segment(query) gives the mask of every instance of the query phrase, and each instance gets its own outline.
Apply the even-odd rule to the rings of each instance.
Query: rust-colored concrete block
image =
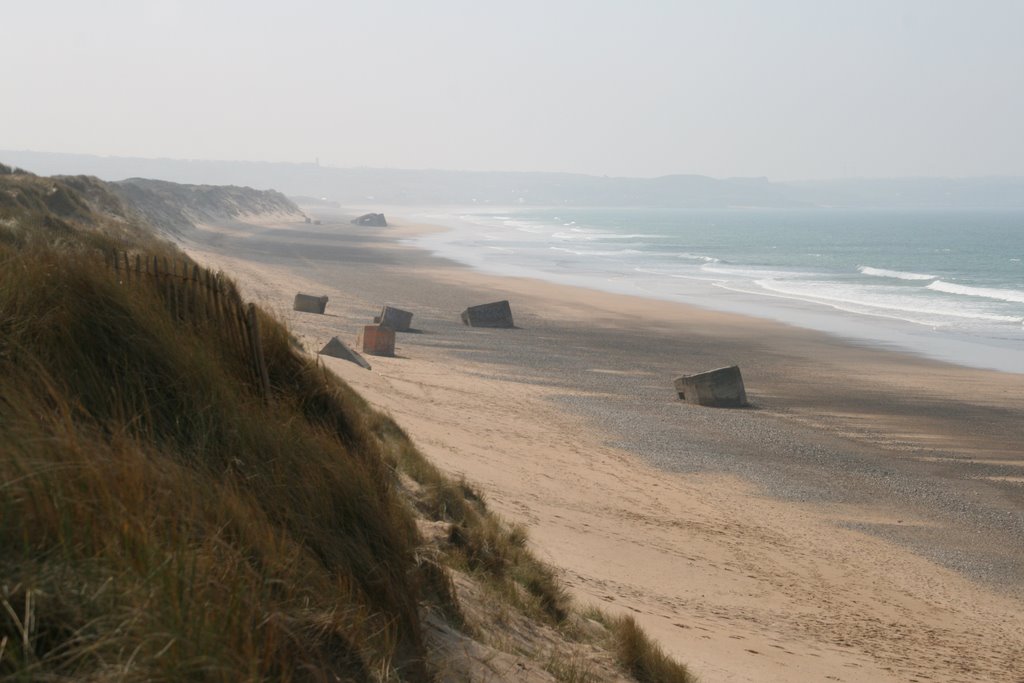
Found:
[[[381,325],[365,325],[357,336],[357,347],[362,349],[364,353],[381,356],[394,356],[395,342],[395,331],[388,327]]]

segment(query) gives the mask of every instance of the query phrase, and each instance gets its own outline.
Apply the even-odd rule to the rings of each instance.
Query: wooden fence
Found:
[[[251,380],[265,401],[269,402],[271,398],[269,375],[263,349],[256,305],[243,303],[237,288],[221,274],[201,267],[188,261],[138,253],[115,251],[107,255],[107,265],[120,283],[131,286],[151,283],[171,313],[181,322],[212,331],[220,337],[219,342],[233,347],[247,362]]]

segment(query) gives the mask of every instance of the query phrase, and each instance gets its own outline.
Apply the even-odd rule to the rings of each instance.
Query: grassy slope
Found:
[[[182,322],[162,289],[149,281],[128,287],[105,268],[103,254],[115,247],[182,259],[182,255],[132,224],[138,215],[93,178],[45,179],[0,168],[0,549],[0,680],[431,680],[434,668],[423,630],[424,615],[437,614],[465,633],[477,629],[460,608],[450,573],[473,576],[518,612],[568,634],[570,606],[552,572],[526,551],[524,534],[495,519],[468,485],[451,482],[421,456],[397,426],[372,410],[344,384],[295,350],[285,328],[261,312],[261,325],[273,396],[268,404],[254,389],[244,360],[224,342],[215,322],[197,314]],[[626,621],[610,622],[608,640],[618,642],[620,660],[638,680],[688,680],[684,670],[664,657]],[[430,519],[448,531],[433,551],[427,553],[416,520]],[[561,680],[593,680],[572,673]]]

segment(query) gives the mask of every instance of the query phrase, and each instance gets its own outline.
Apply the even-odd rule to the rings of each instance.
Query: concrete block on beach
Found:
[[[351,220],[350,222],[356,225],[378,227],[387,227],[388,225],[384,214],[380,213],[368,213]]]
[[[382,325],[365,325],[357,336],[357,347],[362,349],[364,353],[381,356],[394,356],[395,342],[395,330]]]
[[[501,301],[469,307],[460,315],[464,324],[473,327],[511,328],[514,327],[510,304],[506,299]]]
[[[704,406],[721,407],[740,407],[748,405],[745,390],[739,367],[734,365],[696,374],[678,377],[674,382],[679,398],[687,402]]]
[[[328,296],[318,296],[302,293],[301,292],[296,294],[293,305],[293,309],[297,311],[324,314],[328,300]]]
[[[333,337],[319,352],[320,355],[324,355],[349,361],[361,366],[368,370],[371,369],[370,364],[359,354],[348,346],[337,337]]]
[[[381,314],[374,319],[374,322],[388,327],[397,332],[405,332],[410,330],[413,313],[386,305],[382,309]]]

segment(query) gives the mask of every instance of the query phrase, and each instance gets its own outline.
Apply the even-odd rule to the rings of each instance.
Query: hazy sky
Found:
[[[1024,0],[678,1],[416,1],[52,0],[45,2],[0,1],[0,148],[177,158],[309,161],[332,165],[489,170],[538,170],[645,176],[675,173],[765,176],[775,179],[926,175],[1024,175]]]

